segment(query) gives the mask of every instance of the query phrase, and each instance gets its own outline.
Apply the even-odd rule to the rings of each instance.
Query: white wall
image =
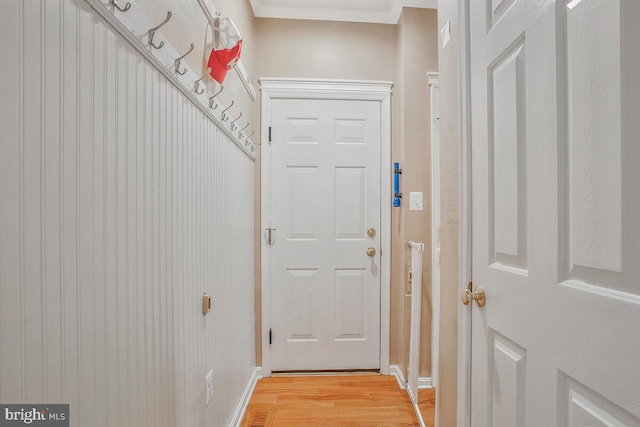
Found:
[[[0,2],[0,49],[4,60],[0,72],[0,164],[0,403],[70,403],[72,426],[222,426],[228,424],[255,365],[253,262],[253,162],[190,102],[80,0],[7,0]],[[206,408],[204,404],[204,375],[214,369],[214,401]],[[202,317],[201,296],[205,291],[213,295],[213,312]]]

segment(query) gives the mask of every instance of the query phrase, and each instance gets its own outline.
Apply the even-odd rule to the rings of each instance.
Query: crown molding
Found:
[[[383,9],[366,9],[354,7],[335,8],[322,6],[322,1],[318,0],[315,6],[298,6],[283,4],[269,4],[263,0],[251,0],[250,2],[256,17],[263,18],[293,19],[339,21],[367,23],[388,24],[397,24],[401,14],[403,7],[429,8],[433,9],[437,8],[437,0],[387,0],[387,6]]]

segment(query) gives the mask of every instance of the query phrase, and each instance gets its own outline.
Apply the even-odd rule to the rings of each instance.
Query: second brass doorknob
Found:
[[[369,247],[366,252],[369,257],[374,257],[376,254],[376,249],[372,247]]]

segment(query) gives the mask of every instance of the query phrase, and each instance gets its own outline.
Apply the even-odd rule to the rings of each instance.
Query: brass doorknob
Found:
[[[372,227],[367,230],[367,234],[370,238],[374,238],[376,235],[376,229]]]
[[[463,290],[462,294],[461,299],[464,305],[469,305],[472,301],[476,301],[478,307],[484,307],[486,300],[485,290],[481,288],[477,288],[475,292],[471,290],[471,282],[468,288]]]
[[[374,257],[376,254],[376,249],[372,247],[369,247],[366,252],[369,257]]]

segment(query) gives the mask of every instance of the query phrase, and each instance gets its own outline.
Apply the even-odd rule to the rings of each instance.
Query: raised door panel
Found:
[[[561,202],[559,207],[562,224],[561,240],[562,262],[560,266],[562,282],[585,289],[601,288],[608,295],[626,298],[628,294],[640,295],[640,284],[632,278],[640,275],[640,266],[634,255],[640,234],[636,218],[640,208],[633,194],[639,178],[636,166],[640,154],[637,142],[640,135],[640,125],[635,114],[628,113],[640,108],[637,97],[638,52],[626,40],[638,39],[637,16],[639,12],[637,2],[615,0],[607,2],[591,0],[563,2],[560,17],[560,34],[562,81],[560,99],[564,101],[560,168]],[[630,72],[635,67],[636,73]]]
[[[300,342],[319,341],[318,325],[315,321],[318,315],[318,307],[315,303],[320,292],[317,268],[310,268],[306,269],[298,268],[289,268],[287,271],[291,277],[286,281],[285,304],[291,321],[285,324],[287,341],[292,342]]]
[[[366,272],[365,269],[335,269],[335,276],[334,309],[334,323],[335,327],[334,338],[337,341],[362,341],[366,339],[366,320],[367,312],[366,308],[367,296],[367,292],[365,276]]]
[[[490,262],[526,270],[527,264],[526,254],[527,244],[527,190],[526,167],[526,117],[525,86],[525,55],[524,40],[520,39],[489,67],[489,77],[487,95],[488,107],[489,191],[490,226],[493,231],[490,236],[490,244],[489,253],[494,255]]]
[[[558,426],[563,427],[635,427],[640,426],[640,420],[618,406],[609,401],[594,391],[586,387],[579,382],[561,372],[559,376],[560,399]]]
[[[335,236],[335,240],[346,240],[350,239],[365,240],[365,219],[367,217],[366,192],[366,168],[362,167],[335,167],[334,212]]]
[[[492,354],[490,370],[491,397],[490,410],[490,420],[489,425],[496,427],[504,427],[525,426],[525,420],[527,369],[527,351],[493,330],[490,334],[492,338]]]
[[[287,176],[283,184],[287,186],[286,197],[285,201],[289,207],[289,211],[285,213],[287,219],[283,230],[286,234],[287,240],[317,240],[320,233],[320,222],[318,194],[320,190],[320,179],[318,166],[288,166],[286,169]]]

